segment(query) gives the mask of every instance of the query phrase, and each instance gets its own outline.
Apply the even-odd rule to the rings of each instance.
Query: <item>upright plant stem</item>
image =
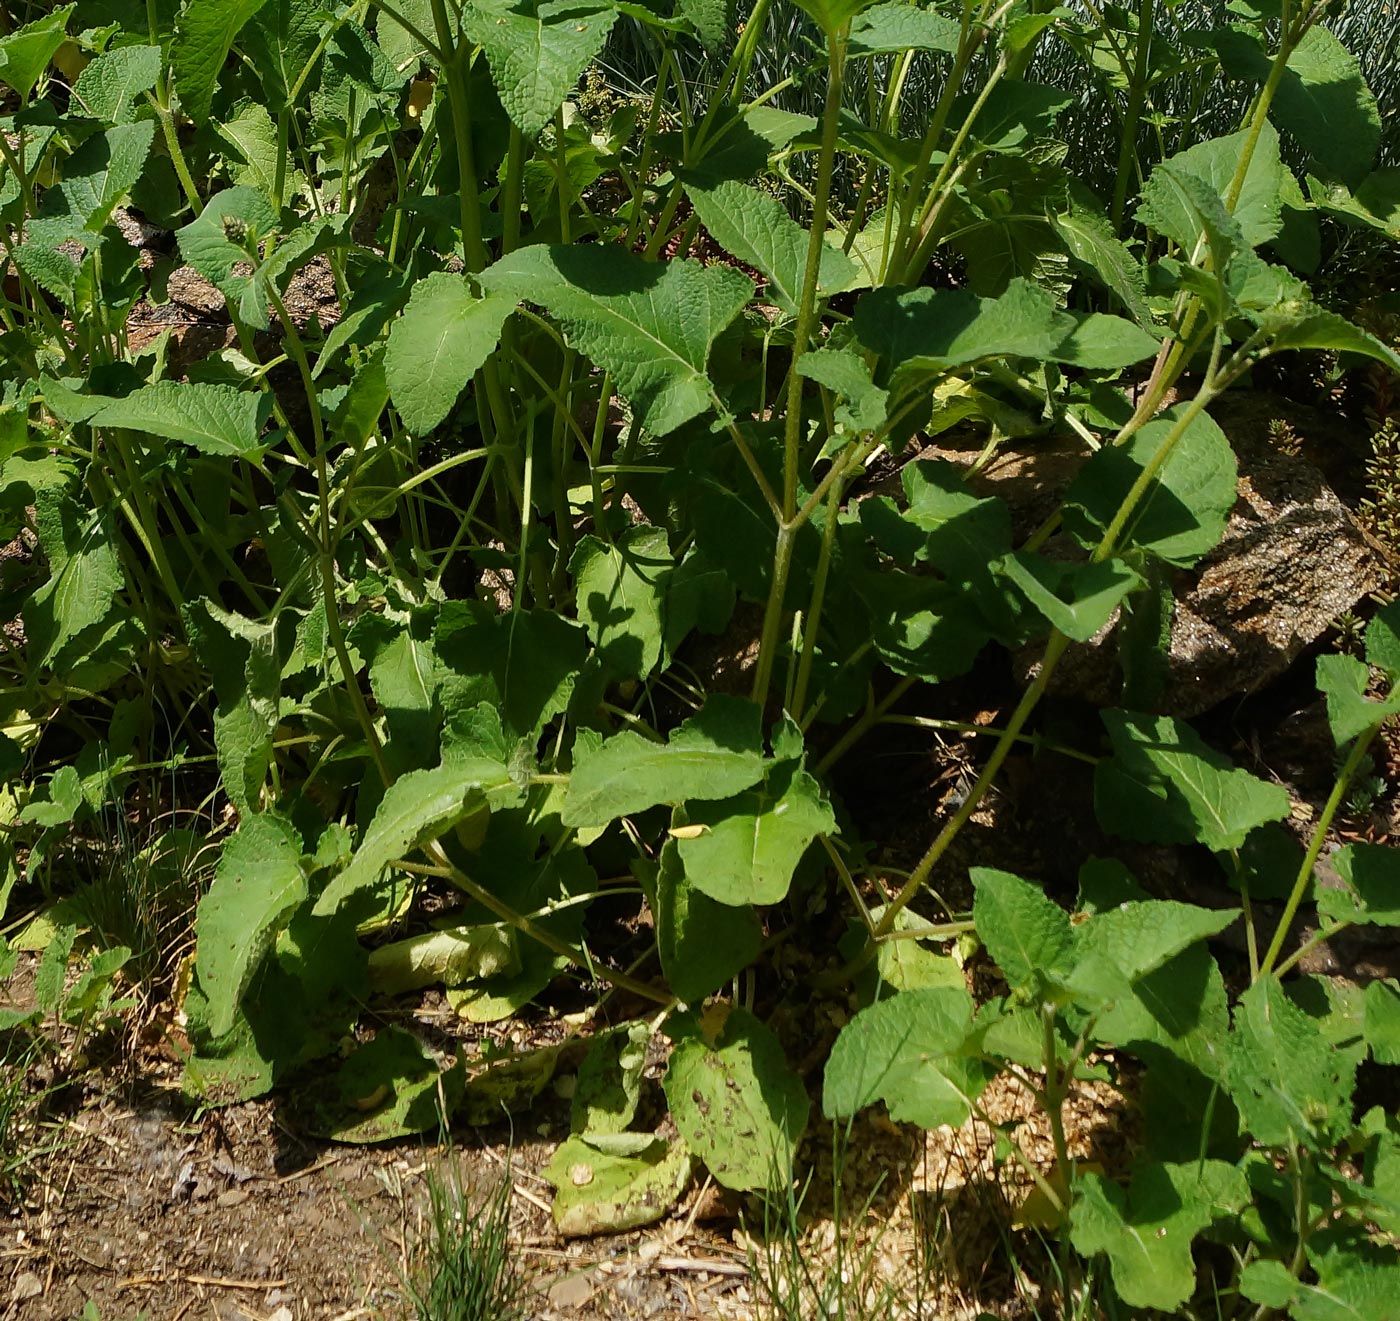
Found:
[[[812,219],[788,381],[784,436],[784,473],[781,500],[782,513],[775,550],[772,582],[767,600],[752,695],[760,704],[767,700],[779,635],[793,541],[797,528],[800,454],[802,449],[802,400],[804,380],[797,368],[817,326],[817,295],[828,217],[842,98],[849,22],[828,37],[828,80]]]
[[[1269,946],[1259,966],[1257,977],[1267,976],[1274,968],[1310,882],[1332,823],[1344,800],[1347,789],[1364,759],[1380,728],[1375,726],[1356,738],[1346,759],[1315,827],[1307,850]]]
[[[282,325],[288,349],[300,373],[310,413],[315,447],[314,452],[319,522],[317,559],[328,635],[342,672],[342,678],[379,779],[386,788],[394,781],[358,679],[339,616],[335,561],[336,541],[330,506],[330,483],[326,436],[311,367],[299,334],[272,281],[266,284],[269,297]]]
[[[1111,216],[1115,231],[1120,230],[1127,197],[1130,173],[1135,173],[1137,132],[1145,104],[1151,47],[1154,34],[1155,0],[1141,0],[1131,82],[1123,123]]]

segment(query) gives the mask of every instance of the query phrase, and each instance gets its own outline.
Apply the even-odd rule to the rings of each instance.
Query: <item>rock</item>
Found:
[[[1188,719],[1228,699],[1255,691],[1279,675],[1341,615],[1384,584],[1389,574],[1381,552],[1360,528],[1318,469],[1304,457],[1280,452],[1268,440],[1268,421],[1277,416],[1295,420],[1296,405],[1243,391],[1245,398],[1213,411],[1236,447],[1240,467],[1239,496],[1220,546],[1192,569],[1174,575],[1175,606],[1165,690],[1154,711]],[[976,488],[1007,500],[1022,536],[1056,507],[1075,469],[1065,446],[1055,445],[1025,456],[1009,454],[974,480]],[[1050,691],[1106,705],[1117,702],[1121,680],[1114,646],[1103,645],[1112,631],[1112,621],[1093,642],[1071,646],[1052,678]],[[1032,673],[1039,653],[1037,648],[1019,658],[1023,677]],[[957,462],[969,456],[944,454]]]
[[[11,1300],[13,1304],[18,1304],[43,1294],[43,1285],[38,1276],[32,1272],[23,1272],[16,1276],[12,1288]]]

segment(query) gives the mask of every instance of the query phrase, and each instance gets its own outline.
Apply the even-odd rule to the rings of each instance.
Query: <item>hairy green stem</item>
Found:
[[[1137,133],[1145,103],[1150,69],[1149,65],[1155,18],[1155,0],[1142,0],[1138,17],[1138,29],[1130,78],[1129,94],[1123,121],[1111,216],[1115,231],[1120,231],[1128,193],[1130,173],[1141,173],[1133,169],[1137,161]]]
[[[1258,977],[1268,976],[1274,967],[1309,885],[1332,823],[1343,802],[1349,784],[1362,764],[1380,728],[1378,723],[1355,739],[1316,825],[1273,937],[1259,967]]]
[[[327,631],[341,671],[345,687],[365,739],[370,758],[385,788],[394,781],[384,751],[359,682],[339,616],[335,561],[336,541],[330,505],[330,483],[326,436],[311,367],[298,331],[272,281],[266,281],[266,290],[283,328],[288,350],[300,373],[312,423],[319,523],[317,558]]]

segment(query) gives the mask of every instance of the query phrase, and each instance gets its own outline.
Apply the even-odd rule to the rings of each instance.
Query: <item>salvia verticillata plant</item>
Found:
[[[1392,348],[1317,300],[1309,286],[1339,225],[1394,240],[1397,175],[1377,167],[1382,117],[1328,0],[1237,0],[1225,6],[757,0],[741,19],[716,0],[152,0],[143,8],[80,0],[0,10],[4,393],[0,403],[0,515],[23,554],[4,561],[4,877],[51,890],[71,841],[113,807],[174,802],[221,817],[218,865],[197,912],[185,1087],[208,1105],[319,1074],[312,1124],[343,1141],[374,1141],[521,1108],[549,1082],[561,1050],[445,1063],[399,1027],[343,1049],[369,998],[441,984],[465,1020],[503,1019],[568,980],[635,1016],[592,1034],[573,1100],[573,1132],[548,1170],[568,1232],[637,1225],[666,1214],[699,1168],[738,1191],[785,1186],[812,1104],[775,1031],[728,990],[828,888],[860,924],[823,977],[863,998],[827,1060],[819,1104],[836,1121],[880,1101],[895,1119],[932,1127],[986,1116],[980,1098],[999,1074],[1030,1089],[1054,1133],[1054,1169],[1007,1148],[1040,1188],[1073,1290],[1076,1260],[1101,1257],[1122,1308],[1324,1318],[1400,1316],[1400,1127],[1387,1107],[1358,1102],[1358,1071],[1400,1066],[1400,992],[1387,982],[1340,990],[1297,972],[1310,946],[1353,924],[1400,924],[1400,869],[1390,848],[1353,842],[1330,859],[1341,885],[1314,888],[1315,864],[1383,723],[1400,710],[1400,616],[1389,606],[1366,629],[1365,653],[1316,663],[1341,770],[1303,848],[1283,830],[1288,793],[1229,762],[1185,722],[1156,714],[1173,576],[1215,549],[1236,498],[1237,462],[1210,406],[1262,362],[1303,350],[1400,369]],[[1222,911],[1149,896],[1119,862],[1086,857],[1072,912],[1027,878],[978,867],[969,918],[930,926],[914,908],[1020,740],[1066,651],[1113,623],[1124,691],[1089,741],[1099,823],[1122,840],[1203,847],[1240,899]],[[964,795],[908,875],[873,905],[829,770],[909,695],[1031,647],[1040,659]],[[1068,437],[1083,458],[1055,513],[1027,537],[960,466],[910,450],[956,425],[996,453]],[[1079,1169],[1064,1131],[1067,1098],[1088,1077],[1131,1091],[1145,1118],[1128,1167]],[[1098,88],[1116,148],[1097,182],[1070,174],[1058,129],[1074,84]],[[975,930],[1004,995],[977,1005],[937,941]],[[664,1087],[676,1137],[636,1128],[648,1043],[670,1040]],[[627,39],[639,78],[614,96],[577,96],[608,42]],[[697,634],[725,638],[746,663],[724,690],[693,663]],[[214,347],[175,331],[192,274],[211,299]],[[627,896],[649,916],[629,946],[593,920]],[[1248,956],[1227,982],[1209,941],[1240,922]],[[863,489],[888,455],[902,463],[900,497]],[[48,961],[62,973],[77,935],[68,925]],[[106,996],[125,952],[91,968]],[[775,68],[769,33],[793,34]]]

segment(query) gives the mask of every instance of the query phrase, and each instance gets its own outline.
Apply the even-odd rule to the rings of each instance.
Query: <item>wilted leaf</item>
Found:
[[[786,1186],[796,1148],[808,1121],[809,1103],[801,1081],[790,1072],[778,1040],[767,1027],[746,1010],[718,1004],[699,1016],[687,1014],[670,1018],[666,1030],[675,1043],[663,1083],[672,1116],[691,1150],[701,1159],[720,1184],[743,1192]]]

